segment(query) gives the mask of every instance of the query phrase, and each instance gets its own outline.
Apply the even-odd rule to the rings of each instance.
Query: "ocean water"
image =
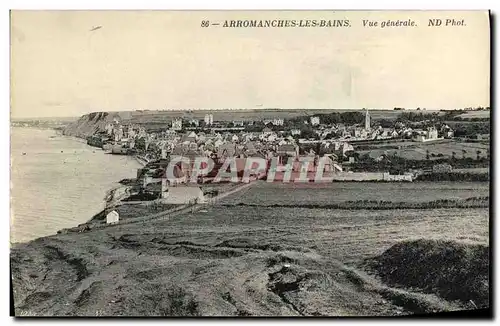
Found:
[[[43,236],[54,234],[60,229],[74,226],[87,221],[104,207],[104,198],[107,191],[119,185],[118,181],[124,178],[131,178],[136,176],[136,172],[140,165],[133,157],[106,154],[100,149],[88,146],[84,140],[57,135],[55,131],[26,128],[11,128],[11,206],[10,237],[11,242],[25,242]]]

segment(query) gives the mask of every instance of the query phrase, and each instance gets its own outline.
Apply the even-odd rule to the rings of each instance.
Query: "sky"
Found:
[[[489,106],[490,56],[488,12],[439,12],[287,11],[11,11],[11,114],[12,118],[37,117],[78,116],[89,112],[145,109],[248,108],[392,108],[397,107],[439,109]],[[224,21],[239,19],[326,19],[350,19],[350,28],[222,28]],[[363,27],[363,20],[381,21],[414,19],[418,27]],[[467,26],[429,27],[427,21],[432,18],[464,20]],[[201,27],[202,20],[218,22],[219,26]]]

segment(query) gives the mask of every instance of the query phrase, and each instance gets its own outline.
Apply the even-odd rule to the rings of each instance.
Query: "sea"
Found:
[[[11,202],[10,237],[11,242],[26,242],[36,238],[54,234],[60,229],[76,226],[87,221],[104,208],[104,199],[107,192],[111,189],[119,186],[119,180],[126,178],[135,178],[137,169],[142,165],[133,157],[107,154],[101,149],[89,146],[84,140],[60,135],[55,130],[14,127],[11,130]]]

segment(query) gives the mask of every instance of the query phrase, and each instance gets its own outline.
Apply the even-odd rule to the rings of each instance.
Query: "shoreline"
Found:
[[[140,155],[133,155],[136,160],[144,167],[150,162],[149,160],[144,157]]]
[[[85,224],[97,214],[101,213],[105,208],[105,203],[104,196],[124,186],[119,183],[120,179],[113,180],[109,187],[102,187],[103,195],[102,201],[92,202],[89,204],[94,208],[90,214],[86,214],[79,222],[77,218],[70,226],[64,227],[65,226],[56,227],[57,229],[48,234],[37,235],[36,232],[29,232],[29,236],[21,236],[21,239],[25,237],[29,239],[16,240],[12,239],[14,228],[10,225],[10,234],[9,239],[10,247],[48,237],[56,236],[62,230],[66,228],[78,227],[80,225]],[[94,152],[93,149],[98,149],[87,144],[84,138],[76,137],[77,136],[64,135],[60,129],[47,127],[48,128],[28,126],[11,126],[10,134],[12,135],[13,129],[22,130],[26,130],[41,131],[53,134],[55,137],[50,136],[50,138],[58,138],[67,140],[71,142],[76,142],[80,144],[85,144],[84,148],[89,149],[95,153],[99,153],[97,150]],[[44,215],[47,219],[51,216],[49,211]],[[139,161],[139,160],[133,160],[143,166],[145,165]],[[15,207],[10,207],[11,215]],[[56,222],[50,223],[56,225],[61,223]],[[135,178],[135,172],[130,176]],[[11,172],[11,182],[13,182],[12,177],[12,171]],[[83,175],[81,182],[85,181]],[[17,218],[13,215],[13,221]],[[11,171],[14,167],[10,166]],[[97,187],[91,187],[94,189]]]

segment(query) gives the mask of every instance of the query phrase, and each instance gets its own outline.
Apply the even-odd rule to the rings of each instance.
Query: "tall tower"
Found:
[[[368,109],[366,109],[365,116],[365,130],[370,130],[371,126],[370,127],[371,122],[370,113],[369,115]]]

